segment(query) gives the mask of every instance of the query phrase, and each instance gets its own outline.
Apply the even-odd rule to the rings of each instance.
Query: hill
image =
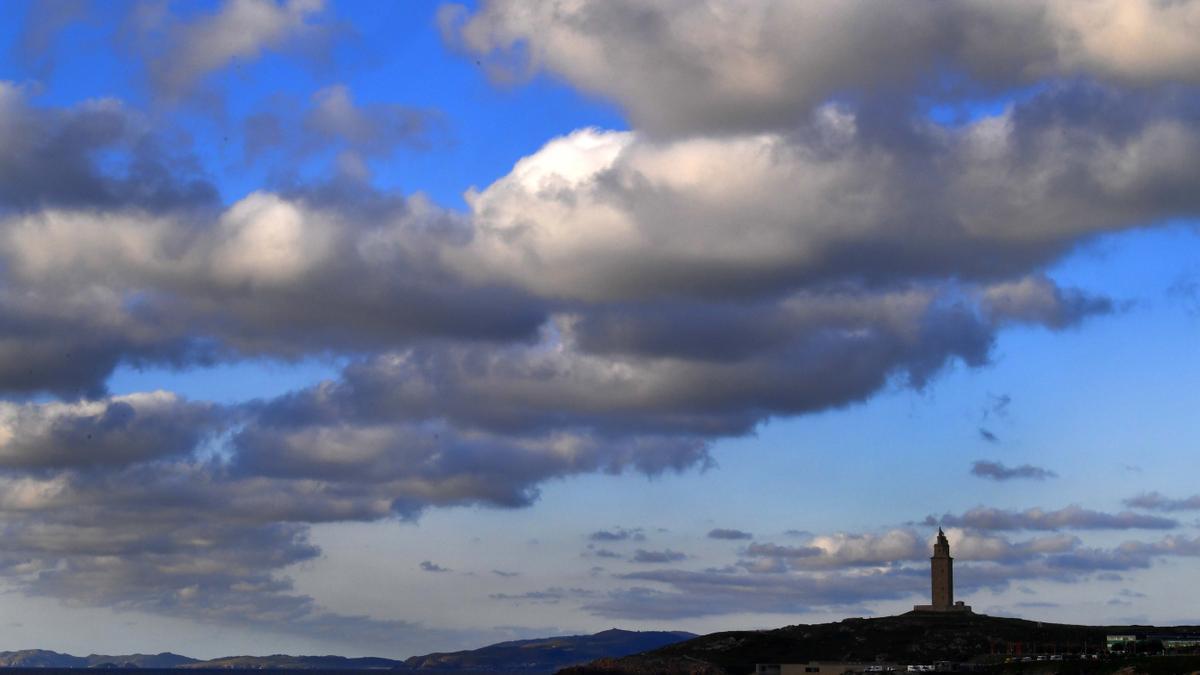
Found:
[[[0,667],[9,668],[99,668],[103,667],[174,668],[197,662],[198,660],[167,652],[156,654],[104,655],[93,654],[86,657],[81,657],[47,650],[32,649],[26,650],[0,652]]]
[[[405,663],[411,669],[421,671],[458,671],[512,673],[552,673],[559,669],[576,664],[582,664],[604,657],[619,657],[655,649],[697,637],[692,633],[647,631],[643,632],[612,629],[591,635],[579,635],[504,642],[473,650],[447,653],[437,653],[407,659]]]
[[[753,672],[756,663],[806,663],[812,661],[894,662],[905,664],[944,661],[966,662],[994,653],[1003,655],[1019,649],[1022,654],[1094,652],[1103,649],[1106,635],[1120,633],[1199,633],[1200,627],[1157,628],[1148,626],[1086,626],[1048,623],[975,614],[945,615],[910,612],[904,615],[867,619],[855,618],[827,624],[799,625],[764,631],[739,631],[715,633],[629,657],[607,660],[562,671],[564,675],[670,673],[694,675],[737,674]]]
[[[697,636],[683,632],[641,632],[613,629],[590,635],[576,635],[503,642],[472,650],[416,656],[404,660],[370,657],[351,658],[340,656],[295,656],[279,654],[266,656],[231,656],[202,661],[170,653],[152,655],[140,654],[113,656],[95,654],[85,657],[38,649],[0,652],[0,668],[40,668],[55,669],[104,668],[262,670],[300,670],[321,671],[374,670],[418,671],[432,675],[436,673],[495,673],[548,674],[562,668],[607,657],[615,658],[655,649]]]
[[[277,670],[360,670],[372,669],[407,670],[404,661],[375,657],[361,657],[355,658],[332,655],[318,656],[297,656],[278,654],[266,656],[233,656],[193,662],[181,667],[192,669]]]

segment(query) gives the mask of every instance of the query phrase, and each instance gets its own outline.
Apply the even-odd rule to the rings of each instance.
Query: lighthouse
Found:
[[[931,604],[914,606],[914,611],[923,612],[971,612],[971,608],[960,601],[954,602],[953,583],[953,559],[950,554],[949,543],[943,531],[940,527],[933,548],[933,554],[930,559],[931,563]]]

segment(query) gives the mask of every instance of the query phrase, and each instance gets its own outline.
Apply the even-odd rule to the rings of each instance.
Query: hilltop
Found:
[[[83,657],[47,650],[31,649],[25,650],[0,652],[0,667],[7,668],[104,668],[109,667],[132,668],[175,668],[198,662],[199,660],[167,652],[155,654],[104,655],[94,654]]]
[[[753,673],[755,663],[804,663],[812,661],[931,663],[938,661],[967,662],[993,653],[1004,654],[1020,645],[1022,653],[1100,651],[1104,646],[1106,635],[1120,633],[1198,633],[1200,628],[1192,626],[1166,628],[1146,626],[1088,626],[1050,623],[975,614],[939,614],[910,612],[902,615],[867,619],[853,618],[833,623],[791,626],[767,631],[735,631],[715,633],[621,659],[612,659],[562,671],[566,675],[656,673],[702,675]]]
[[[567,666],[584,663],[607,657],[618,657],[652,650],[697,637],[693,633],[647,631],[643,632],[613,629],[590,635],[567,636],[503,642],[478,649],[448,653],[438,653],[406,659],[405,664],[415,670],[495,672],[548,673]]]

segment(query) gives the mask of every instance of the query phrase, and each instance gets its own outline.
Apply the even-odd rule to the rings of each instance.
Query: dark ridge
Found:
[[[651,673],[666,675],[747,675],[760,663],[785,663],[800,664],[815,661],[854,662],[885,662],[901,664],[930,664],[941,661],[968,663],[999,661],[1012,654],[1103,652],[1107,635],[1136,633],[1188,635],[1200,633],[1200,627],[1094,626],[1060,624],[974,614],[908,613],[897,616],[864,619],[855,617],[834,623],[790,626],[773,630],[719,632],[625,658],[609,659],[561,671],[565,675],[640,675]]]

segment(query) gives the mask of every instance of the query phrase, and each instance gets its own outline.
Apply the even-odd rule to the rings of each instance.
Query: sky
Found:
[[[984,613],[1074,623],[1200,624],[1200,227],[1200,0],[977,1],[493,0],[476,3],[235,0],[206,2],[13,0],[0,6],[0,619],[0,649],[44,648],[81,654],[173,651],[197,657],[288,652],[403,657],[517,638],[623,629],[711,632],[894,614],[928,601],[930,545],[942,526],[956,558],[956,597]]]

